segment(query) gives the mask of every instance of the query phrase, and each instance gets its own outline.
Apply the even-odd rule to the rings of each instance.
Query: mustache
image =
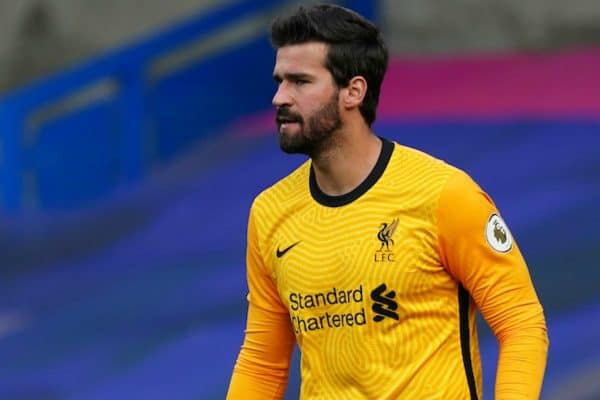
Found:
[[[279,107],[276,111],[275,119],[277,123],[292,122],[296,122],[303,123],[303,120],[302,116],[293,112],[287,107]]]

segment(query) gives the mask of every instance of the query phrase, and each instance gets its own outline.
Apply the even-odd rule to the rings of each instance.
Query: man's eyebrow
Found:
[[[280,74],[274,73],[273,77],[276,82],[280,82],[284,79],[293,81],[300,80],[308,80],[312,78],[312,76],[306,73],[287,73],[283,74],[283,78]]]

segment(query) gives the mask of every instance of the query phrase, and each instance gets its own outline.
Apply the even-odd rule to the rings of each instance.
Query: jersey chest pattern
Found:
[[[266,263],[283,305],[288,311],[291,325],[302,353],[302,399],[333,398],[402,398],[416,393],[434,398],[445,393],[435,382],[442,368],[449,368],[443,381],[464,381],[459,328],[458,284],[447,271],[440,260],[436,222],[437,200],[448,173],[447,169],[436,166],[434,179],[425,180],[402,172],[401,166],[409,163],[396,154],[382,178],[357,200],[340,207],[326,207],[314,201],[308,194],[282,191],[270,200],[279,205],[262,246]],[[455,393],[466,393],[466,383],[458,383]]]
[[[428,213],[409,208],[389,207],[384,204],[372,205],[370,213],[356,203],[356,207],[334,209],[311,205],[294,213],[282,223],[275,237],[274,277],[281,299],[289,311],[296,335],[302,340],[304,335],[319,334],[326,330],[365,328],[374,324],[411,318],[424,309],[438,309],[445,300],[445,292],[454,295],[456,286],[439,261],[433,222],[423,217]]]
[[[311,390],[311,375],[331,382],[326,388],[349,388],[349,382],[360,382],[367,378],[377,382],[397,379],[396,374],[415,362],[425,347],[435,347],[455,334],[456,325],[447,322],[457,320],[456,285],[439,261],[432,221],[424,217],[427,213],[413,208],[389,207],[382,205],[381,210],[375,207],[369,212],[346,209],[324,209],[319,206],[310,206],[296,213],[282,225],[276,241],[280,249],[298,243],[279,258],[275,257],[275,280],[280,296],[290,315],[290,320],[303,354],[303,390]],[[314,391],[323,386],[315,385]]]

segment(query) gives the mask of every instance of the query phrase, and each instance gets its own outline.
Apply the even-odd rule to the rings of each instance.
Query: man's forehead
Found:
[[[278,48],[278,53],[287,53],[294,54],[299,53],[306,54],[325,55],[327,51],[328,46],[326,43],[315,41],[310,41],[308,42],[292,44],[285,45]]]
[[[277,51],[277,60],[290,59],[322,62],[327,54],[327,46],[325,43],[315,42],[308,42],[306,43],[292,44],[280,47]]]
[[[295,44],[283,46],[277,49],[275,70],[278,66],[288,68],[292,66],[310,68],[324,67],[326,63],[324,63],[327,52],[327,45],[319,42],[306,42],[308,43]]]

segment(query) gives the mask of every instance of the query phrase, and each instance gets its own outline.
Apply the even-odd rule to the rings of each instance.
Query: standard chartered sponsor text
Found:
[[[291,313],[290,314],[292,323],[296,334],[330,328],[352,327],[366,324],[365,308],[362,306],[358,312],[355,307],[347,307],[352,309],[346,312],[333,312],[327,310],[328,306],[348,304],[363,304],[363,288],[361,284],[357,289],[340,290],[335,287],[328,291],[324,292],[306,294],[295,292],[290,293],[289,297]],[[325,312],[316,314],[308,310],[322,308],[326,310]],[[305,313],[301,312],[306,309]]]

